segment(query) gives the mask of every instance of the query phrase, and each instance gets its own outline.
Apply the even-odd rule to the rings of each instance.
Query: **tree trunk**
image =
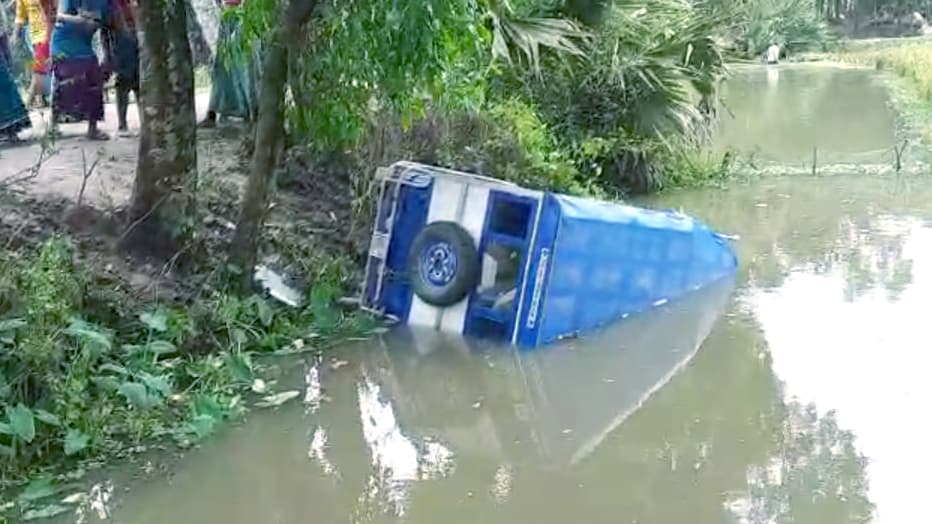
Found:
[[[125,239],[132,245],[172,252],[185,244],[191,232],[191,223],[195,208],[194,193],[197,166],[196,123],[192,55],[186,31],[187,0],[140,0],[138,9],[141,68],[141,128],[137,169],[129,212],[130,228]]]
[[[301,32],[318,0],[290,0],[281,15],[278,25],[271,38],[262,68],[254,150],[250,174],[242,202],[238,221],[229,256],[230,263],[242,271],[242,284],[245,290],[251,285],[257,257],[259,236],[268,210],[273,178],[283,146],[284,136],[284,104],[285,86],[288,79],[288,48],[286,43],[299,41]]]

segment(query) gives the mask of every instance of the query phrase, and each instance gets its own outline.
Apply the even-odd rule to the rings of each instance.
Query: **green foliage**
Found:
[[[717,95],[718,85],[725,73],[724,62],[716,35],[722,21],[684,0],[619,1],[607,8],[588,48],[586,60],[551,62],[543,82],[527,76],[515,79],[527,98],[532,101],[584,178],[615,190],[643,192],[661,187],[662,182],[656,159],[680,141],[670,137],[692,137],[702,132]],[[505,82],[502,90],[513,90],[514,82]]]
[[[545,50],[581,55],[586,33],[570,20],[553,16],[557,2],[490,0],[445,0],[384,2],[380,0],[327,0],[320,2],[300,42],[289,42],[290,60],[288,123],[292,134],[324,151],[340,150],[361,140],[374,114],[398,114],[405,127],[427,114],[428,108],[443,108],[456,111],[475,110],[484,104],[489,77],[498,67],[519,64],[537,69]],[[269,37],[276,23],[281,3],[271,0],[258,0],[228,14],[241,20],[243,30],[233,47],[244,53]]]
[[[730,151],[721,154],[705,151],[691,145],[682,145],[669,149],[660,155],[657,163],[662,174],[663,188],[690,188],[712,186],[721,186],[734,179],[738,161],[738,157]]]
[[[894,40],[888,43],[857,46],[850,46],[835,56],[837,60],[847,63],[871,67],[890,73],[891,103],[905,122],[911,134],[916,135],[920,142],[927,146],[932,145],[932,47],[923,42],[907,42]]]
[[[336,147],[353,142],[360,137],[366,126],[366,115],[373,105],[399,113],[410,119],[424,112],[426,99],[445,100],[443,75],[462,73],[461,64],[479,65],[475,61],[482,51],[483,42],[490,41],[490,33],[479,21],[481,13],[479,4],[469,0],[417,2],[385,2],[377,0],[327,0],[320,3],[305,32],[303,41],[289,42],[291,102],[288,107],[289,125],[291,131],[312,139],[321,148]],[[247,3],[229,16],[240,16],[244,29],[238,45],[246,50],[271,35],[277,20],[280,3],[272,0],[259,0]],[[481,82],[481,67],[469,67],[470,77],[461,79],[466,83]]]
[[[512,98],[491,105],[481,113],[463,114],[452,117],[440,140],[442,144],[440,163],[459,169],[476,172],[510,181],[527,187],[579,194],[590,193],[591,189],[584,186],[579,179],[576,167],[563,151],[547,125],[543,123],[534,108],[518,98]]]
[[[216,291],[185,307],[140,305],[131,322],[114,320],[110,308],[137,308],[133,303],[114,296],[116,303],[97,309],[79,266],[75,264],[72,245],[62,239],[50,239],[29,256],[18,253],[0,254],[0,429],[0,489],[6,490],[44,470],[60,471],[77,461],[126,454],[143,442],[164,437],[186,446],[212,433],[222,422],[243,412],[242,396],[265,370],[253,355],[292,346],[296,339],[306,339],[310,350],[318,343],[357,333],[362,325],[356,317],[342,315],[332,306],[346,275],[340,264],[322,267],[312,278],[303,310],[289,309],[260,296],[240,297]],[[61,486],[44,480],[31,483],[11,509],[18,519],[37,518],[59,512],[61,506],[47,501]]]
[[[791,52],[796,52],[815,49],[821,49],[835,39],[823,17],[817,8],[817,0],[757,0],[746,2],[736,2],[725,0],[712,0],[706,6],[710,12],[724,14],[729,23],[728,34],[736,51],[744,57],[760,57],[772,41]]]
[[[492,29],[492,54],[496,58],[511,64],[513,55],[517,54],[523,57],[528,67],[536,74],[541,74],[541,47],[567,55],[584,56],[585,52],[578,44],[588,38],[588,34],[571,20],[557,17],[536,16],[534,12],[540,9],[539,2],[524,2],[525,13],[517,12],[507,0],[499,2],[489,1],[490,7],[487,13]]]
[[[909,81],[919,97],[926,101],[932,102],[932,46],[925,42],[914,42],[882,47],[854,50],[842,53],[839,57],[842,61],[874,67],[881,70],[889,71]]]

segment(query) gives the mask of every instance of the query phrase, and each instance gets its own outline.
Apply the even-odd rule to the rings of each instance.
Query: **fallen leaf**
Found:
[[[255,404],[258,407],[276,407],[281,405],[300,396],[300,392],[296,390],[291,390],[264,397]]]
[[[69,507],[56,504],[50,504],[37,509],[29,510],[23,514],[23,520],[26,521],[49,518],[59,515],[66,512],[70,511]]]
[[[86,494],[83,492],[76,492],[62,499],[62,504],[77,504],[83,502],[86,498]]]

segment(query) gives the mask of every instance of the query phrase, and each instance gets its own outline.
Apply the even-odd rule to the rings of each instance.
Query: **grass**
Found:
[[[843,62],[872,67],[881,70],[888,71],[910,82],[918,97],[932,103],[932,45],[928,42],[908,42],[893,46],[856,48],[843,51],[837,55],[838,59]]]
[[[32,252],[0,252],[0,494],[0,520],[20,521],[74,511],[73,504],[61,501],[87,471],[114,459],[142,452],[153,446],[191,446],[213,433],[227,421],[240,416],[252,405],[275,405],[297,396],[295,391],[275,391],[259,356],[321,350],[344,338],[368,333],[375,327],[369,317],[342,314],[334,305],[347,281],[345,263],[320,259],[302,308],[285,308],[259,295],[243,296],[223,292],[222,281],[181,306],[135,301],[112,284],[99,282],[77,259],[75,245],[58,236],[42,243]]]
[[[850,47],[836,54],[834,58],[840,62],[874,68],[888,73],[892,76],[891,89],[891,99],[894,106],[906,121],[913,132],[917,134],[925,145],[932,145],[932,45],[927,41],[905,40],[895,44],[886,44],[875,46],[862,46]]]

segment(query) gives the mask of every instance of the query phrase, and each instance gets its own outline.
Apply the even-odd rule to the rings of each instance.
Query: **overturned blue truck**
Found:
[[[534,347],[593,330],[684,296],[736,273],[737,258],[727,238],[694,219],[676,211],[659,211],[523,188],[500,180],[409,162],[401,162],[378,170],[379,194],[361,301],[363,308],[408,324],[513,344],[522,347]]]

